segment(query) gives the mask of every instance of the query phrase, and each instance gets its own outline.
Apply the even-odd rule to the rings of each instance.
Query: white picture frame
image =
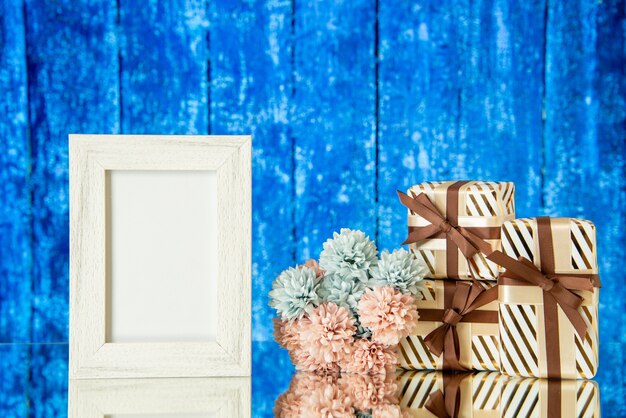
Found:
[[[69,382],[68,411],[68,418],[93,418],[158,416],[163,418],[170,417],[205,417],[228,418],[234,417],[247,418],[251,417],[251,381],[249,377],[219,377],[217,378],[176,378],[154,379],[87,379],[73,380]]]
[[[247,136],[95,135],[70,135],[70,344],[69,375],[71,379],[96,378],[187,377],[221,376],[251,376],[251,138]],[[112,172],[169,172],[175,177],[183,172],[214,172],[215,194],[216,255],[212,255],[217,263],[213,300],[217,303],[214,338],[206,341],[114,341],[111,337],[111,253],[115,253],[111,245],[111,220]]]

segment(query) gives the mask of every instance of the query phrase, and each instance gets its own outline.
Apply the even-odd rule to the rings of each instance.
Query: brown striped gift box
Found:
[[[419,317],[417,330],[413,335],[401,340],[398,349],[400,368],[411,370],[499,370],[499,338],[497,289],[494,282],[474,282],[435,280],[423,280],[424,285],[420,293],[422,298],[417,302]],[[482,289],[482,293],[474,299],[475,295],[472,291]],[[433,348],[439,340],[439,350]],[[449,347],[458,341],[458,347]]]
[[[600,418],[600,399],[599,390],[596,382],[589,380],[552,380],[532,378],[510,377],[503,381],[501,396],[501,418],[531,417],[544,418],[562,417],[583,418]]]
[[[500,345],[501,369],[503,373],[514,376],[585,379],[592,378],[596,373],[598,365],[598,308],[600,283],[597,273],[595,226],[589,221],[580,219],[540,217],[507,221],[502,226],[502,249],[505,254],[520,261],[540,273],[538,281],[532,283],[522,274],[506,271],[499,277]]]
[[[426,196],[445,220],[447,227],[463,228],[487,242],[495,250],[500,249],[500,227],[504,222],[515,218],[514,184],[510,182],[468,181],[447,181],[443,182],[425,182],[411,187],[408,191],[409,196],[416,198],[421,194]],[[409,237],[405,243],[410,243],[410,249],[428,268],[427,278],[441,278],[463,280],[470,280],[474,277],[479,280],[495,280],[499,272],[498,266],[479,252],[467,258],[446,232],[438,230],[428,237],[414,242],[409,238],[417,233],[421,239],[424,235],[423,231],[432,229],[432,223],[409,207],[408,216]]]
[[[400,405],[403,412],[410,417],[441,418],[456,417],[491,418],[501,418],[501,395],[503,387],[508,377],[495,372],[483,372],[450,374],[446,372],[430,371],[404,371],[399,374],[400,400]]]

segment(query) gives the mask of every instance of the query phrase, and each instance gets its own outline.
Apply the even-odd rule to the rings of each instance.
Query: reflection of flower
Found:
[[[353,341],[353,336],[355,331],[354,320],[348,310],[331,302],[326,302],[317,307],[306,317],[302,319],[300,330],[301,346],[302,350],[307,352],[317,361],[325,361],[330,363],[340,361],[349,351],[349,346]]]
[[[405,417],[406,413],[399,408],[399,389],[396,374],[376,375],[296,373],[293,377],[288,390],[277,399],[274,408],[275,416],[289,418],[293,416],[314,417],[380,417],[384,418],[393,417]]]
[[[347,374],[340,377],[340,383],[347,394],[349,394],[354,401],[354,407],[360,411],[368,411],[377,406],[390,403],[398,403],[396,378],[395,374],[385,375],[367,375]]]
[[[413,253],[409,252],[404,249],[398,249],[390,253],[386,251],[383,252],[377,266],[372,269],[370,283],[373,287],[378,286],[390,286],[403,293],[410,293],[416,296],[422,286],[421,282],[427,272],[426,267],[420,263]]]
[[[409,335],[414,331],[417,324],[418,314],[415,299],[409,295],[405,295],[398,291],[386,286],[366,290],[358,305],[358,311],[361,324],[372,331],[372,340],[387,345],[395,345],[399,343],[400,339]]]
[[[320,267],[325,270],[327,274],[337,274],[342,277],[351,277],[364,282],[368,281],[368,271],[377,264],[377,259],[376,257],[377,251],[375,244],[361,231],[343,228],[339,234],[335,232],[332,239],[327,240],[323,245],[323,250],[320,256]]]
[[[379,374],[394,373],[396,368],[397,358],[396,351],[394,347],[387,346],[377,342],[366,339],[360,339],[355,341],[348,356],[347,355],[341,363],[342,369],[349,373],[366,374]]]
[[[307,396],[302,398],[302,416],[309,417],[352,417],[354,414],[354,409],[352,406],[352,400],[338,385],[332,384],[325,384],[313,389]]]
[[[353,312],[356,312],[358,302],[364,291],[365,287],[363,283],[352,278],[345,278],[336,274],[327,274],[322,280],[320,284],[318,293],[322,301],[331,302],[349,309]]]
[[[292,391],[288,390],[279,396],[275,402],[273,410],[274,416],[277,418],[297,418],[301,416],[301,402],[299,397]]]
[[[319,298],[317,294],[317,290],[320,280],[312,269],[308,268],[290,268],[281,273],[272,284],[272,289],[269,293],[270,299],[270,306],[274,307],[283,319],[289,319],[301,318],[305,312],[309,312],[319,304]]]
[[[314,259],[309,259],[300,267],[304,267],[309,268],[314,271],[317,277],[320,278],[324,276],[325,272],[320,267],[318,262]]]
[[[372,415],[371,413],[372,418],[401,418],[409,415],[404,413],[403,413],[399,405],[390,404],[381,405],[376,407],[372,409]]]

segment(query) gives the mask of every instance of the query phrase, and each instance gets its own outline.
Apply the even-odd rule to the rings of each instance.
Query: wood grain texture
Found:
[[[418,5],[402,1],[380,2],[379,21],[379,115],[378,152],[379,156],[378,179],[378,191],[379,195],[378,216],[379,224],[378,243],[381,248],[396,249],[406,237],[406,209],[398,202],[395,189],[406,191],[410,186],[425,180],[460,178],[466,176],[458,130],[460,83],[459,74],[460,68],[459,47],[460,37],[455,9],[456,2],[442,1],[431,1]]]
[[[7,3],[3,1],[0,5],[0,98],[0,113],[3,119],[0,123],[0,328],[0,343],[9,342],[28,342],[31,337],[31,295],[32,273],[31,238],[30,171],[30,156],[28,122],[28,109],[25,31],[22,2]]]
[[[208,134],[207,48],[206,35],[208,24],[206,13],[206,2],[202,0],[172,0],[160,1],[154,0],[138,2],[121,0],[119,4],[119,26],[121,31],[120,60],[120,84],[122,93],[121,124],[123,133],[146,134]]]
[[[483,0],[457,3],[456,11],[460,41],[459,47],[460,57],[459,140],[463,155],[458,157],[464,168],[463,177],[470,178],[513,181],[516,187],[515,193],[517,216],[531,216],[539,211],[542,199],[541,186],[541,173],[543,165],[541,136],[542,128],[544,22],[542,18],[545,12],[545,0],[534,0],[516,4],[503,0]]]
[[[295,209],[297,261],[302,262],[309,258],[318,257],[324,241],[341,228],[361,229],[374,240],[376,233],[376,158],[375,133],[376,121],[375,26],[376,12],[372,2],[361,0],[350,2],[295,2],[294,17],[294,92],[291,123],[295,146],[295,198],[293,202]]]
[[[213,416],[219,418],[227,418],[234,417],[249,418],[251,414],[250,390],[251,380],[248,376],[237,378],[201,378],[137,379],[106,379],[71,381],[69,387],[69,418],[106,418],[112,415],[130,415],[141,414],[141,416],[153,415],[182,416]]]
[[[544,182],[545,211],[549,214],[587,218],[595,223],[598,231],[599,263],[604,286],[601,292],[601,336],[604,341],[619,339],[625,341],[623,320],[618,327],[610,318],[623,318],[625,277],[619,263],[614,262],[625,257],[625,227],[624,192],[626,185],[624,181],[626,148],[624,97],[624,4],[609,2],[605,4],[592,1],[582,1],[566,7],[561,2],[551,2],[548,11],[546,55],[546,86],[544,148],[545,159]]]
[[[292,151],[293,143],[289,127],[289,108],[292,91],[291,34],[291,3],[286,1],[258,1],[250,2],[222,0],[210,2],[210,94],[210,131],[215,134],[233,134],[250,133],[253,137],[253,260],[252,269],[254,302],[252,308],[253,340],[271,340],[273,311],[268,305],[268,294],[273,280],[285,268],[294,264],[294,207],[291,203],[294,191]]]
[[[51,417],[62,418],[67,416],[68,370],[68,344],[34,344],[29,347],[29,353],[28,374],[29,382],[26,396],[29,407],[28,418],[47,418]]]
[[[28,416],[28,405],[25,401],[28,385],[28,371],[29,347],[25,344],[0,344],[0,410],[7,418],[20,418]]]
[[[68,341],[68,254],[69,234],[68,215],[69,207],[67,134],[73,132],[86,132],[113,133],[119,130],[119,105],[116,21],[116,0],[77,1],[71,0],[51,2],[40,0],[26,0],[27,28],[26,32],[30,118],[32,170],[32,193],[34,274],[31,298],[33,305],[32,342]]]

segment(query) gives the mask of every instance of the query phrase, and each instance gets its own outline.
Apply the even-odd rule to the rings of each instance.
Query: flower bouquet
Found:
[[[391,253],[384,251],[379,260],[376,246],[362,231],[343,229],[323,244],[323,249],[318,260],[309,260],[303,265],[283,271],[273,283],[270,293],[270,304],[276,311],[279,317],[274,320],[275,340],[287,350],[297,371],[342,372],[364,374],[385,374],[395,372],[397,361],[396,348],[400,340],[414,332],[418,318],[416,298],[422,288],[422,281],[427,270],[411,253],[403,249],[396,250]]]
[[[408,415],[399,407],[399,387],[395,374],[381,375],[359,375],[355,374],[341,375],[321,375],[313,373],[297,373],[293,377],[288,390],[278,397],[274,406],[274,416],[278,418],[307,417],[345,417],[400,418]]]

